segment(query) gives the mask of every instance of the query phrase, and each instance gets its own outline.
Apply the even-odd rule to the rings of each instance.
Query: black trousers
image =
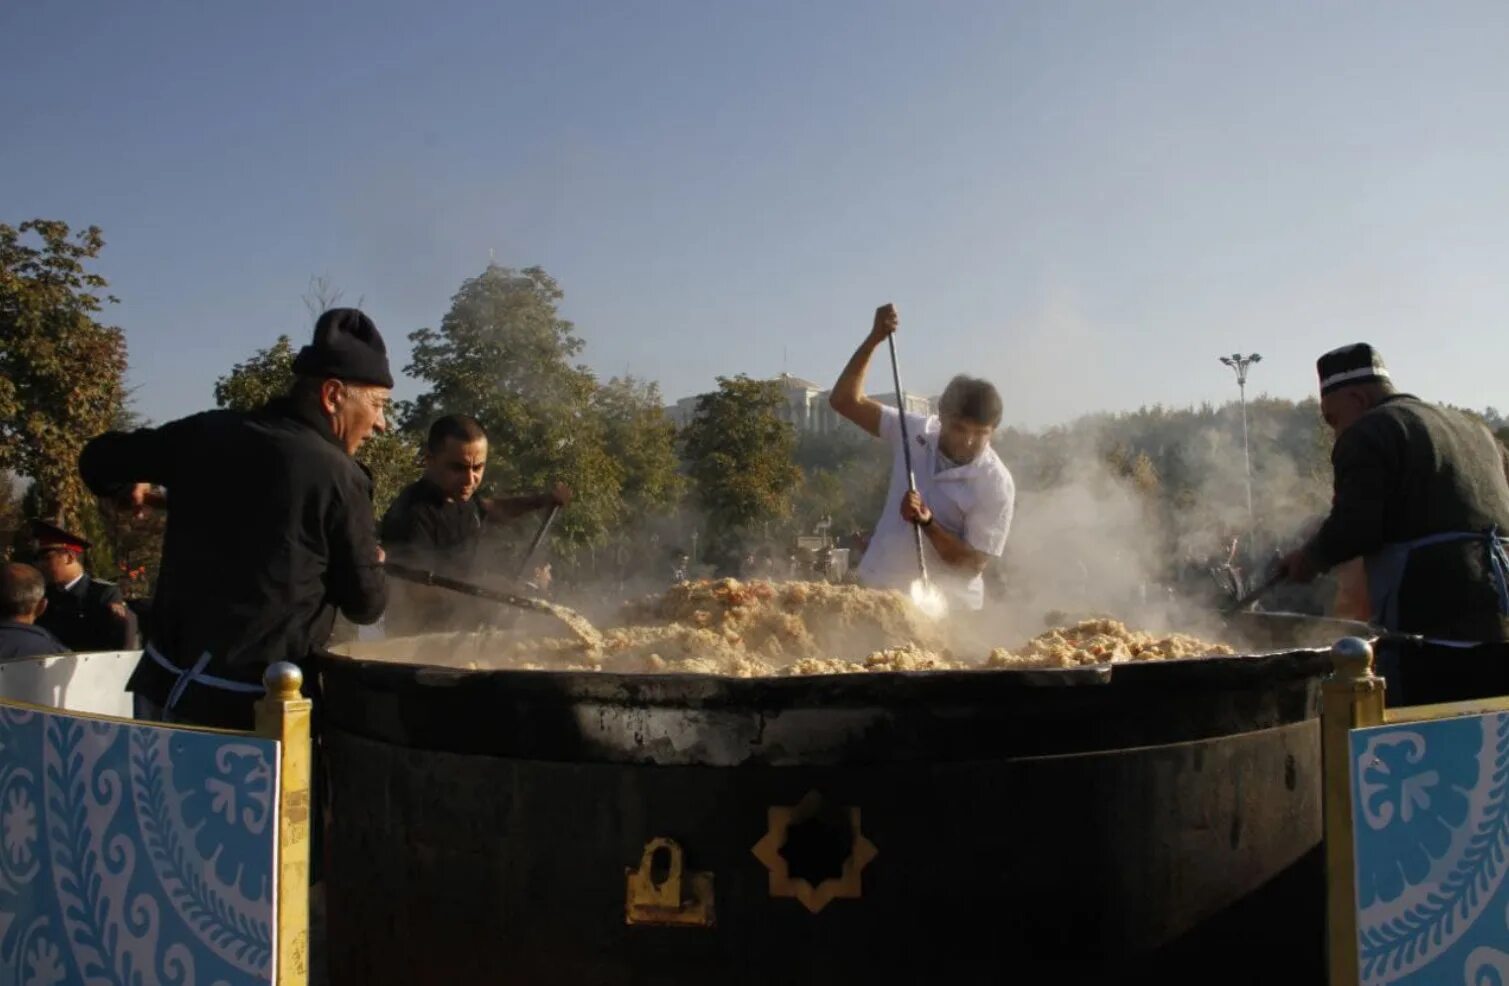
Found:
[[[1387,681],[1386,702],[1391,707],[1435,704],[1509,695],[1509,644],[1498,642],[1482,643],[1469,648],[1453,647],[1414,640],[1382,640],[1376,647],[1376,670]]]

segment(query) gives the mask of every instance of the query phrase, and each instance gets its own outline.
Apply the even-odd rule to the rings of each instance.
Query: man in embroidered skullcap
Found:
[[[1484,424],[1467,415],[1397,391],[1379,353],[1362,342],[1324,354],[1318,362],[1322,415],[1336,436],[1333,451],[1334,489],[1332,510],[1314,537],[1279,563],[1282,574],[1301,583],[1348,560],[1363,558],[1372,623],[1442,641],[1509,641],[1509,453]]]
[[[386,606],[387,588],[373,515],[371,478],[352,456],[370,435],[386,430],[385,408],[393,385],[384,342],[372,320],[356,309],[331,309],[318,318],[312,341],[294,359],[295,381],[288,395],[251,412],[216,410],[134,432],[110,432],[91,441],[80,456],[80,475],[93,492],[139,509],[165,487],[167,520],[147,647],[127,687],[135,694],[137,718],[251,730],[264,672],[275,661],[301,662],[329,641],[337,610],[359,626],[377,622]],[[306,695],[315,675],[305,676]]]

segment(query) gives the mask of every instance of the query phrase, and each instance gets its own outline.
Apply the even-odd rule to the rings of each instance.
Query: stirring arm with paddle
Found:
[[[382,566],[388,575],[414,583],[443,589],[505,605],[548,615],[561,620],[583,642],[594,646],[602,644],[601,638],[585,619],[571,611],[546,601],[508,593],[440,575],[433,572],[388,561]]]
[[[922,610],[930,615],[941,615],[946,606],[945,598],[931,582],[928,575],[923,544],[923,534],[921,525],[913,523],[917,563],[920,577],[912,586],[912,598]],[[899,375],[899,365],[893,331],[887,337],[892,367],[902,445],[908,482],[909,492],[917,492],[907,421],[906,403]]]
[[[1261,598],[1285,580],[1284,572],[1276,571],[1267,577],[1265,581],[1225,607],[1225,611],[1229,613],[1245,611]]]
[[[523,557],[516,574],[519,581],[523,581],[529,573],[531,564],[536,556],[541,545],[561,508],[559,503],[552,503],[546,515]],[[500,624],[504,629],[511,628],[517,621],[517,614],[502,618]]]

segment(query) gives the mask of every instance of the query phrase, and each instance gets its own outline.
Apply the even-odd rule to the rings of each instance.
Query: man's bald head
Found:
[[[45,581],[40,571],[29,565],[21,563],[8,563],[0,567],[0,620],[28,623],[34,622],[45,608]]]

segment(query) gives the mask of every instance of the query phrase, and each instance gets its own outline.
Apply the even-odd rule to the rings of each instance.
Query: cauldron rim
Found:
[[[425,663],[384,661],[324,649],[317,657],[321,670],[368,683],[446,688],[505,687],[511,692],[612,704],[779,706],[798,704],[866,704],[959,698],[985,700],[992,694],[1031,689],[1093,686],[1123,688],[1197,689],[1203,687],[1229,687],[1240,683],[1314,678],[1330,672],[1330,648],[1289,648],[1238,654],[1126,662],[1070,668],[1006,669],[983,668],[911,671],[873,671],[808,675],[743,677],[705,672],[620,672],[498,668],[472,669]]]

